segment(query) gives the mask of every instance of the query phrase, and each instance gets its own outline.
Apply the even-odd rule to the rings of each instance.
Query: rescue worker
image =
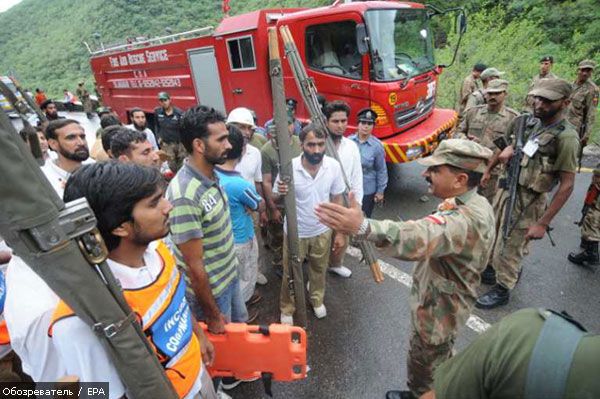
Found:
[[[267,138],[259,134],[255,134],[256,127],[252,113],[248,108],[239,107],[232,110],[229,114],[226,121],[226,125],[233,125],[241,131],[248,144],[249,144],[260,150],[267,141]]]
[[[485,104],[485,90],[490,82],[495,79],[499,79],[504,73],[495,68],[488,68],[481,73],[480,78],[482,83],[482,87],[476,90],[469,95],[467,99],[466,104],[464,109],[465,111],[472,107]],[[462,116],[464,115],[464,111]]]
[[[385,397],[389,399],[418,397],[431,389],[432,373],[440,363],[452,356],[452,349],[458,330],[465,325],[477,297],[476,290],[479,285],[479,276],[489,256],[494,240],[494,212],[488,201],[475,192],[492,151],[472,141],[457,139],[443,140],[432,156],[417,161],[429,168],[422,174],[430,184],[428,192],[444,200],[433,214],[418,220],[401,222],[387,220],[379,221],[363,217],[359,204],[351,197],[351,207],[347,208],[330,203],[321,203],[316,210],[317,216],[322,223],[341,233],[358,235],[382,245],[389,245],[397,258],[418,262],[414,268],[410,302],[412,330],[408,360],[408,386],[410,391],[389,391]]]
[[[552,220],[567,201],[573,190],[579,146],[579,140],[575,129],[565,118],[564,114],[568,106],[572,89],[569,83],[561,79],[542,79],[529,94],[534,97],[534,118],[530,118],[522,135],[523,150],[524,154],[517,186],[517,200],[512,214],[509,238],[505,241],[502,236],[503,225],[508,202],[509,188],[500,189],[494,201],[496,212],[496,231],[497,238],[491,259],[493,269],[487,269],[484,275],[485,280],[493,283],[495,271],[497,284],[478,299],[476,306],[482,309],[491,309],[508,303],[510,292],[515,286],[521,274],[521,262],[526,253],[529,241],[543,238],[547,231]],[[517,138],[517,131],[522,119],[516,117],[508,128],[507,134],[512,144],[503,150],[499,157],[494,158],[488,169],[492,169],[498,161],[506,163],[513,156]],[[558,187],[549,204],[547,204],[548,193],[554,189],[558,182]]]
[[[538,84],[540,80],[545,78],[550,79],[558,79],[558,76],[551,72],[553,65],[554,61],[553,56],[549,55],[545,55],[540,59],[539,70],[539,74],[535,75],[532,79],[528,88],[528,92],[532,91],[537,84]],[[528,95],[526,97],[526,103],[525,110],[529,113],[533,113],[533,109],[534,101],[532,96]]]
[[[85,81],[79,81],[78,86],[76,90],[76,94],[82,103],[83,107],[83,112],[85,112],[88,119],[92,119],[93,117],[92,108],[92,104],[89,91],[84,86]]]
[[[583,147],[587,143],[591,134],[597,111],[598,101],[600,92],[598,87],[591,79],[592,74],[597,64],[592,60],[582,60],[578,66],[577,77],[574,83],[566,118],[574,126],[580,137]]]
[[[165,152],[168,158],[168,166],[174,174],[180,169],[187,154],[186,150],[181,141],[179,129],[179,122],[182,117],[183,113],[178,107],[173,106],[170,95],[166,92],[159,92],[158,99],[160,103],[160,107],[155,108],[154,112],[155,116],[155,125],[153,130],[155,133],[161,150]]]
[[[459,100],[459,114],[463,113],[467,102],[468,96],[476,90],[481,88],[482,84],[480,78],[481,73],[488,67],[482,63],[478,63],[473,66],[473,68],[471,72],[463,81],[460,93]]]
[[[599,247],[600,235],[600,169],[597,165],[593,172],[592,181],[584,201],[583,214],[580,224],[581,228],[581,239],[580,246],[581,250],[578,252],[573,252],[568,255],[568,260],[578,265],[587,267],[600,265]]]
[[[474,141],[490,149],[497,155],[501,152],[495,143],[494,145],[494,140],[504,137],[507,129],[510,123],[518,114],[518,112],[504,105],[508,92],[508,83],[506,80],[498,79],[490,82],[485,90],[485,96],[486,104],[473,107],[467,111],[455,134],[457,138],[466,138]],[[482,195],[492,204],[496,191],[498,177],[501,172],[500,164],[488,173],[484,173],[480,187],[478,192]]]

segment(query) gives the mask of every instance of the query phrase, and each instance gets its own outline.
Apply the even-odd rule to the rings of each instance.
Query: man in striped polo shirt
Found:
[[[186,269],[186,276],[189,282],[186,297],[197,319],[206,321],[210,332],[223,334],[225,322],[246,322],[248,314],[240,291],[231,219],[226,195],[219,185],[214,170],[215,165],[225,163],[227,153],[231,147],[224,116],[220,112],[205,106],[197,106],[186,111],[180,122],[181,141],[190,156],[170,183],[167,192],[167,197],[174,207],[170,214],[171,239],[175,246],[174,250],[179,268]]]

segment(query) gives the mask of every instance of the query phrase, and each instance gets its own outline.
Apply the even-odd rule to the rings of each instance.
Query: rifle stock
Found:
[[[288,27],[285,25],[280,27],[280,33],[282,37],[288,62],[294,75],[295,80],[303,100],[309,111],[312,123],[327,132],[327,122],[317,99],[317,91],[313,80],[308,76],[300,58],[296,45]],[[357,239],[356,243],[361,251],[364,261],[370,267],[375,282],[380,283],[384,280],[373,245],[364,239]],[[337,160],[340,164],[345,185],[346,185],[346,190],[343,196],[345,206],[349,205],[347,193],[350,191],[350,185],[340,160],[334,144],[328,133],[326,141],[326,151],[327,155]]]

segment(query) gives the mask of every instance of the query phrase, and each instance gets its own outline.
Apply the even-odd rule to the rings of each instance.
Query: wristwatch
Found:
[[[364,217],[362,222],[358,230],[357,235],[361,236],[366,235],[369,229],[369,223],[368,218]]]

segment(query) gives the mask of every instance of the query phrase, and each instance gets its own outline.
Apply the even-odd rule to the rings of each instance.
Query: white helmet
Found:
[[[232,122],[251,126],[252,128],[256,128],[256,127],[252,113],[249,109],[243,107],[239,107],[232,110],[229,114],[226,123],[228,124]]]

